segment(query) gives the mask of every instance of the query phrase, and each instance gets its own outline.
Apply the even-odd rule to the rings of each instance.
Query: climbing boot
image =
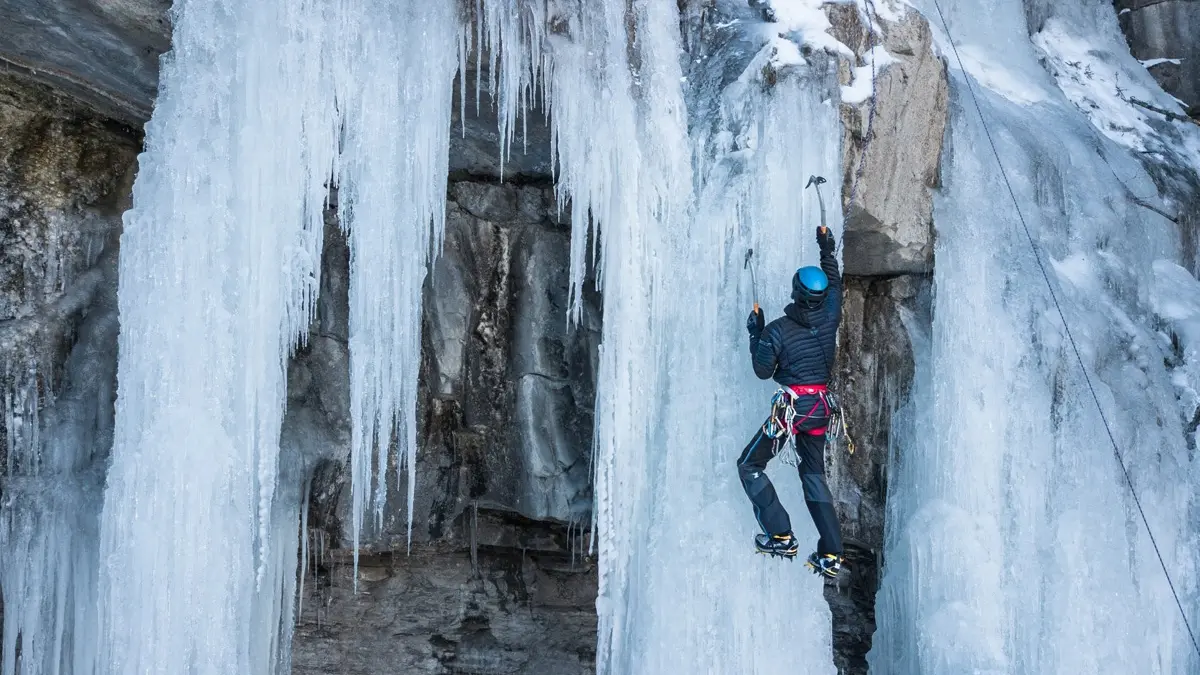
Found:
[[[782,534],[774,535],[758,534],[755,539],[756,549],[760,553],[791,559],[798,554],[798,542],[790,531]]]
[[[815,573],[832,579],[837,577],[841,570],[844,560],[842,556],[834,554],[822,554],[814,552],[809,557],[805,564]]]

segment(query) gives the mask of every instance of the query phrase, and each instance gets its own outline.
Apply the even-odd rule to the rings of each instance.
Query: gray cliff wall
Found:
[[[1128,39],[1132,54],[1140,60],[1163,59],[1178,59],[1180,63],[1163,63],[1150,67],[1150,72],[1164,89],[1198,111],[1193,113],[1194,118],[1200,114],[1200,69],[1200,7],[1200,3],[1193,0],[1115,0],[1114,5],[1119,9],[1119,22]]]

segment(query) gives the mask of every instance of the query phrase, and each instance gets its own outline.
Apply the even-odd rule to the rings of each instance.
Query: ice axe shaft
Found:
[[[822,230],[827,230],[825,205],[823,199],[820,189],[820,185],[827,182],[824,177],[815,175],[811,176],[805,188],[815,186],[818,197],[820,209],[820,222]]]
[[[754,311],[758,313],[759,309],[756,280],[753,262],[753,249],[751,248],[746,251],[744,262],[744,269],[748,268],[750,271],[752,282],[752,288],[754,301],[753,306]]]

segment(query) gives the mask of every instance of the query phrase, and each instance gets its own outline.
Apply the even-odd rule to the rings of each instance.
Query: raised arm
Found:
[[[840,317],[842,305],[843,283],[837,259],[835,255],[836,243],[832,231],[825,227],[817,227],[817,240],[820,250],[820,266],[828,278],[829,284],[827,294],[830,311]]]

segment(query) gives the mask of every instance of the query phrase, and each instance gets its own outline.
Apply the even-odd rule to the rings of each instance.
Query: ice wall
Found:
[[[818,2],[790,2],[780,24],[767,25],[742,2],[716,2],[706,20],[706,35],[681,52],[679,5],[668,0],[590,3],[495,1],[475,4],[480,27],[474,41],[499,53],[489,70],[497,81],[501,128],[518,140],[520,111],[536,99],[546,107],[552,127],[561,203],[571,202],[573,283],[577,289],[594,262],[605,300],[596,410],[596,543],[600,568],[598,673],[832,671],[828,610],[821,596],[822,585],[801,568],[759,558],[751,550],[756,527],[732,463],[765,414],[771,388],[752,377],[743,324],[752,300],[742,256],[753,245],[768,312],[781,312],[795,267],[816,261],[817,193],[803,189],[811,174],[840,175],[840,135],[832,64],[827,56],[804,60],[800,45],[836,48]],[[814,539],[793,469],[775,468],[806,541]],[[827,190],[830,223],[841,236],[840,194]],[[789,659],[766,646],[788,644]]]
[[[1181,260],[1179,233],[1158,211],[1170,211],[1132,150],[1152,151],[1161,162],[1187,162],[1168,148],[1197,148],[1195,128],[1173,128],[1148,119],[1118,95],[1118,88],[1171,105],[1127,51],[1110,6],[1097,2],[1026,3],[1005,1],[944,3],[949,36],[932,2],[916,3],[933,26],[951,67],[952,111],[935,214],[937,233],[933,330],[912,326],[920,350],[911,408],[898,418],[889,478],[889,512],[883,579],[877,602],[878,629],[870,661],[874,673],[1189,673],[1198,667],[1195,654],[1036,259],[1041,257],[1173,579],[1193,623],[1197,615],[1196,554],[1200,540],[1195,501],[1197,466],[1183,424],[1195,411],[1193,352],[1174,353],[1171,336],[1191,319],[1185,304],[1171,322],[1162,312],[1162,283],[1154,272]],[[1032,248],[1010,198],[968,87],[972,87],[1033,237]],[[950,48],[951,36],[963,57],[965,73]]]
[[[380,525],[388,482],[406,469],[411,518],[421,288],[429,258],[440,246],[452,85],[456,66],[473,53],[491,60],[503,136],[515,146],[527,107],[540,104],[550,113],[560,203],[570,203],[575,289],[595,270],[606,301],[596,417],[596,546],[601,560],[599,672],[832,672],[828,614],[818,581],[800,567],[753,555],[754,522],[732,462],[760,422],[773,387],[750,376],[743,321],[753,298],[742,260],[752,246],[766,309],[780,312],[795,268],[815,261],[816,191],[803,189],[811,174],[840,175],[840,135],[834,65],[821,49],[837,50],[817,0],[779,2],[780,22],[769,26],[739,0],[716,3],[702,39],[681,52],[679,4],[671,0],[580,2],[481,0],[469,6],[474,30],[465,31],[457,2],[180,0],[173,11],[174,35],[121,243],[119,392],[112,452],[96,545],[49,556],[70,574],[46,580],[79,588],[53,597],[89,597],[75,628],[50,631],[55,640],[91,640],[98,646],[73,673],[286,673],[297,560],[297,524],[303,480],[280,442],[288,357],[309,326],[319,281],[323,218],[331,188],[351,246],[352,535]],[[773,470],[806,543],[814,541],[793,469]],[[841,235],[840,194],[828,188],[829,224]],[[68,522],[63,527],[92,537],[96,524]],[[61,513],[89,513],[73,501]]]
[[[412,466],[419,296],[427,258],[439,241],[445,196],[446,154],[458,16],[452,3],[187,0],[175,4],[173,50],[164,58],[160,90],[121,243],[119,392],[115,438],[101,524],[101,671],[115,674],[272,672],[287,642],[296,565],[299,489],[291,484],[278,488],[286,358],[308,328],[318,283],[326,201],[331,186],[339,186],[341,224],[348,230],[352,254],[351,347],[353,427],[354,531],[358,533],[370,492],[382,493],[393,432]]]

